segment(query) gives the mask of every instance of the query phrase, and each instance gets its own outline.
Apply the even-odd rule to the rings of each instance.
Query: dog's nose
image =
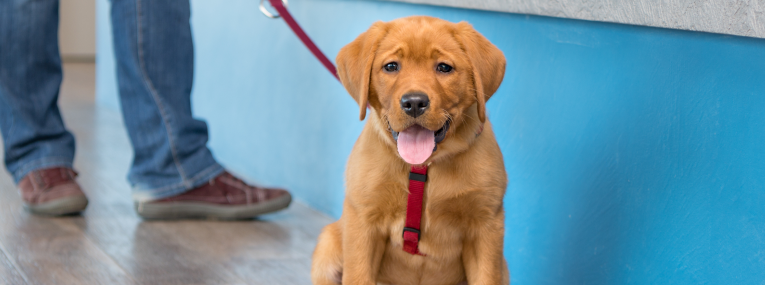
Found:
[[[422,93],[408,93],[403,96],[400,102],[401,107],[404,112],[410,116],[415,118],[421,115],[428,109],[429,105],[429,99],[427,95]]]

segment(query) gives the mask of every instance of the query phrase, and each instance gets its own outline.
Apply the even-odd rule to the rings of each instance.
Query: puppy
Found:
[[[337,56],[338,74],[345,88],[358,103],[362,120],[369,114],[367,122],[350,155],[346,171],[346,197],[341,218],[323,229],[313,256],[312,277],[314,284],[465,284],[509,284],[509,273],[503,254],[504,220],[503,198],[507,183],[502,155],[486,116],[485,103],[498,88],[504,76],[505,58],[501,51],[465,22],[453,23],[431,17],[417,16],[372,24],[371,28],[342,49]],[[425,180],[420,213],[409,197],[416,180]],[[403,230],[409,214],[420,222],[419,228]],[[421,169],[427,165],[427,179],[415,174],[410,181],[411,166]]]

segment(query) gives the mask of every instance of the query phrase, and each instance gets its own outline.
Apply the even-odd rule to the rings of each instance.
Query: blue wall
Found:
[[[421,13],[454,21],[467,20],[506,53],[508,65],[504,83],[487,106],[504,155],[510,182],[505,205],[507,213],[505,251],[516,284],[765,284],[765,40],[612,24],[384,2],[330,0],[292,0],[289,9],[330,58],[376,20],[388,20]],[[194,0],[192,21],[196,45],[196,81],[194,89],[194,111],[211,125],[211,147],[221,162],[238,172],[263,183],[289,187],[299,199],[335,217],[339,217],[343,198],[343,170],[348,155],[362,127],[354,101],[308,52],[281,20],[268,20],[257,11],[257,0],[217,2]],[[104,105],[117,106],[105,0],[99,0],[98,100]]]

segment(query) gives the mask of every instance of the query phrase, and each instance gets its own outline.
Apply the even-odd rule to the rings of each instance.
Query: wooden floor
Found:
[[[310,257],[320,230],[331,219],[299,203],[295,203],[286,211],[262,217],[258,220],[229,222],[207,221],[143,222],[135,213],[132,207],[130,190],[125,178],[131,158],[130,146],[118,112],[107,108],[98,108],[93,105],[94,81],[94,68],[92,64],[66,64],[61,104],[67,125],[77,138],[77,154],[75,166],[80,173],[79,181],[90,199],[90,206],[81,216],[52,218],[34,216],[23,210],[20,198],[10,176],[4,170],[0,175],[0,284],[309,284]]]

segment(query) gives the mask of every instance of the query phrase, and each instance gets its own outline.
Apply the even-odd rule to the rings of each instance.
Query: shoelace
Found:
[[[79,174],[75,171],[70,169],[60,168],[55,171],[51,169],[41,170],[37,172],[33,175],[37,183],[44,192],[59,184],[65,183],[75,179]]]
[[[242,180],[234,176],[229,174],[225,174],[222,178],[228,179],[234,182],[234,186],[224,182],[222,187],[225,195],[231,194],[235,191],[241,191],[245,192],[247,204],[255,203],[266,200],[266,189],[264,188],[249,185]],[[256,198],[254,201],[252,195],[254,191]],[[236,188],[234,190],[228,188]]]

